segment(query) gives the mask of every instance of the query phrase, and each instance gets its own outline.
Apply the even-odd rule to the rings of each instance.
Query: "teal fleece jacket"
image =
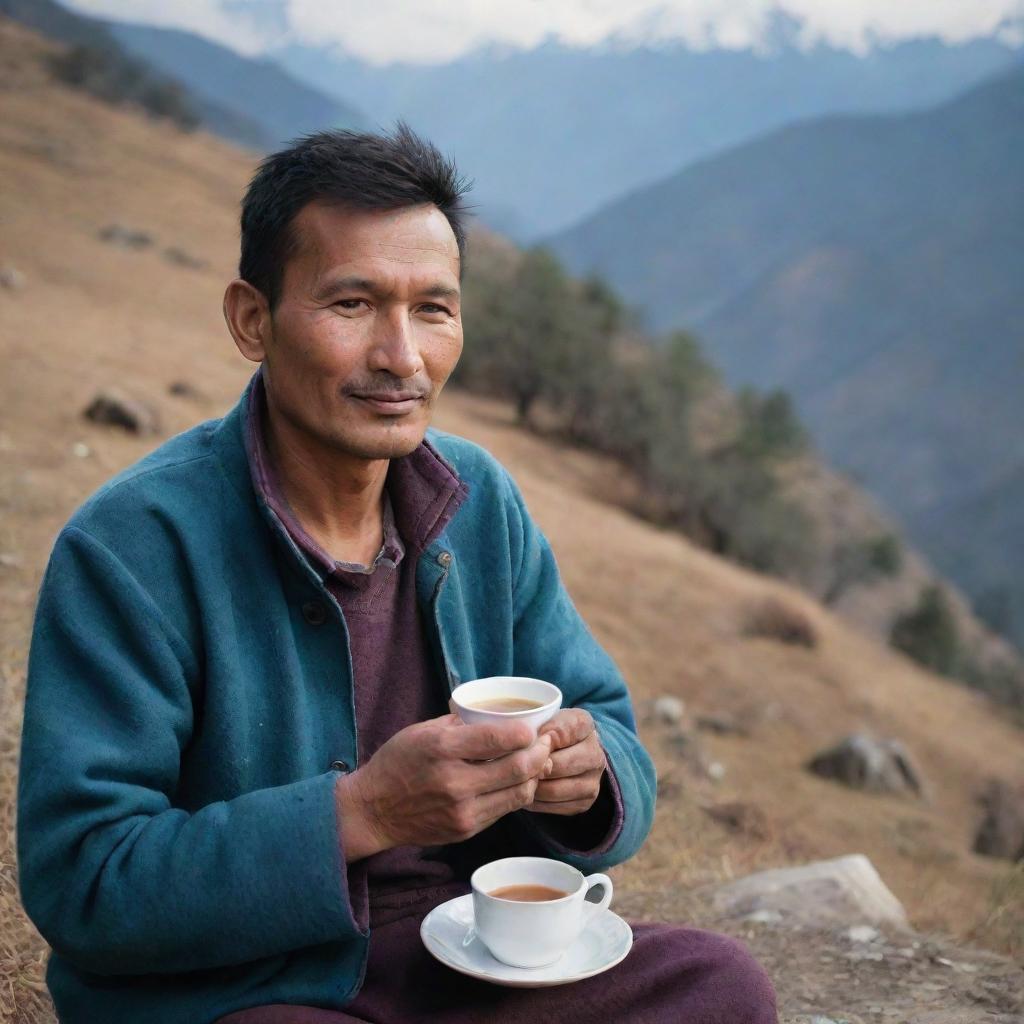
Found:
[[[341,1009],[361,985],[369,932],[354,918],[334,796],[337,761],[357,764],[354,700],[345,624],[341,610],[276,518],[253,490],[244,445],[247,392],[231,413],[172,439],[104,486],[78,510],[58,537],[42,584],[32,640],[19,781],[18,852],[22,899],[29,915],[53,949],[46,979],[64,1024],[203,1024],[242,1007],[284,1002]],[[615,774],[624,810],[623,827],[609,848],[593,854],[570,854],[525,811],[507,817],[532,852],[558,856],[588,873],[622,861],[637,852],[651,825],[656,790],[652,763],[638,741],[627,691],[619,672],[585,627],[559,580],[553,556],[507,472],[486,452],[465,440],[431,431],[430,441],[468,488],[468,498],[417,564],[417,592],[439,668],[450,687],[479,676],[517,674],[554,680],[565,692],[565,704],[590,710]],[[306,615],[311,601],[328,608],[328,617]]]

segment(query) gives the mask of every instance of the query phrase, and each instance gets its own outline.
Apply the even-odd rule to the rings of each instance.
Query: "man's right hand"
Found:
[[[339,777],[335,792],[346,861],[350,862],[401,845],[437,846],[466,840],[510,812],[532,804],[537,785],[550,769],[551,737],[546,735],[535,740],[526,724],[514,721],[472,725],[465,724],[455,715],[448,715],[407,727],[394,735],[356,772]]]

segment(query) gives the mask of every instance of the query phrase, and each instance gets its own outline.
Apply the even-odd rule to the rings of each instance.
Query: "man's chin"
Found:
[[[420,429],[390,430],[373,437],[374,432],[367,432],[361,436],[338,439],[337,447],[352,456],[370,461],[384,460],[405,457],[417,449],[422,442],[426,431],[426,423]]]

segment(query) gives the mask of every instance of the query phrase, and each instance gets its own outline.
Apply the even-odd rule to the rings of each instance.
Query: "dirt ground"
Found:
[[[813,1012],[848,1021],[1021,1021],[1024,975],[1009,961],[971,950],[978,945],[1024,959],[1024,879],[1008,865],[970,853],[979,789],[988,776],[1024,781],[1024,734],[978,696],[919,670],[791,588],[724,563],[671,534],[653,529],[603,500],[624,486],[613,465],[519,432],[502,405],[451,392],[442,403],[438,425],[483,443],[511,468],[555,550],[567,584],[589,624],[624,669],[640,712],[659,694],[680,697],[687,706],[681,729],[643,718],[642,733],[659,766],[659,809],[652,837],[636,859],[615,871],[623,909],[640,917],[704,921],[688,894],[703,885],[767,867],[860,852],[869,857],[922,933],[949,937],[890,942],[858,960],[843,938],[747,927],[743,933],[777,979],[785,1019],[810,1021]],[[27,644],[35,592],[54,536],[75,506],[104,480],[169,435],[228,408],[252,369],[235,352],[221,322],[220,301],[236,257],[236,204],[253,165],[250,157],[202,134],[182,135],[131,112],[113,110],[52,85],[40,65],[41,43],[0,19],[0,265],[17,268],[20,284],[0,291],[0,921],[0,1021],[50,1021],[42,978],[45,946],[21,913],[17,898],[13,846],[14,793]],[[850,731],[867,729],[902,740],[918,764],[928,789],[923,800],[851,792],[805,772],[807,758]],[[110,383],[154,404],[163,419],[159,437],[139,439],[84,422],[80,414],[98,388]],[[773,594],[811,619],[819,639],[813,650],[744,635],[751,604]],[[105,241],[99,235],[112,223],[143,231],[151,241],[137,249]],[[752,809],[736,828],[721,824],[706,811],[729,801]],[[722,735],[695,728],[700,715],[712,715],[738,726]],[[205,262],[196,268],[167,255],[171,247]],[[183,379],[193,393],[173,396],[168,387]]]

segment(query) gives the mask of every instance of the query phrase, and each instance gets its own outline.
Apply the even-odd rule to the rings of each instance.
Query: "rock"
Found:
[[[978,799],[985,811],[984,817],[976,832],[973,848],[975,852],[993,857],[1005,858],[1014,861],[1024,861],[1024,787],[1013,787],[1003,781],[992,779]]]
[[[821,861],[797,867],[776,869],[757,873],[714,888],[709,894],[713,908],[726,918],[741,919],[763,910],[778,912],[788,925],[824,928],[862,923],[909,928],[904,908],[883,882],[868,859],[859,853],[827,861]]]
[[[733,735],[747,738],[750,734],[748,727],[728,717],[716,715],[702,715],[696,718],[696,725],[699,730],[722,736]]]
[[[83,459],[90,457],[91,453],[91,450],[89,446],[83,442],[76,442],[71,446],[71,451],[74,456],[78,458]]]
[[[751,803],[735,801],[705,807],[701,809],[710,817],[731,832],[758,840],[768,840],[774,833],[767,815],[761,807]]]
[[[167,392],[173,396],[185,398],[196,401],[205,401],[205,396],[201,391],[188,381],[182,380],[176,380],[169,385]]]
[[[133,434],[142,435],[158,433],[160,428],[156,411],[148,405],[132,398],[114,389],[104,389],[98,393],[84,412],[84,416],[93,422],[120,427]]]
[[[205,269],[208,265],[207,261],[198,257],[193,256],[187,252],[177,247],[168,247],[163,252],[163,256],[167,261],[180,266],[195,270]]]
[[[10,552],[2,552],[0,555],[0,565],[4,568],[17,568],[21,566],[23,561],[20,555]]]
[[[879,792],[923,794],[921,778],[905,748],[898,740],[879,739],[863,734],[854,734],[844,739],[838,744],[816,755],[806,766],[811,772],[843,783],[853,788]]]
[[[718,761],[712,761],[706,767],[706,774],[711,781],[719,782],[723,780],[726,774],[726,768],[724,764]]]
[[[653,703],[652,707],[653,717],[662,724],[674,725],[681,722],[685,713],[685,703],[677,697],[665,695],[657,698]]]
[[[23,273],[12,266],[0,267],[0,287],[13,291],[22,290],[26,284],[26,278]]]
[[[153,244],[153,238],[146,232],[116,223],[104,226],[99,233],[100,239],[116,246],[128,249],[140,249],[145,248]]]
[[[847,930],[846,935],[849,940],[856,943],[870,943],[875,941],[880,938],[881,933],[875,928],[869,925],[858,925],[852,927]]]

